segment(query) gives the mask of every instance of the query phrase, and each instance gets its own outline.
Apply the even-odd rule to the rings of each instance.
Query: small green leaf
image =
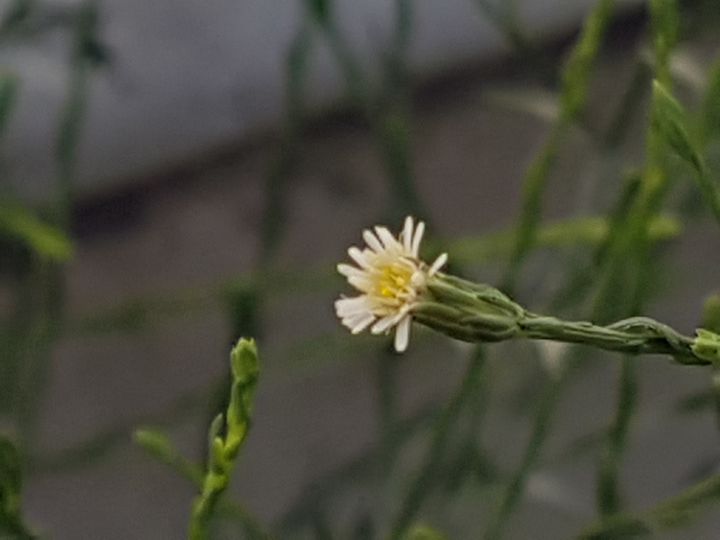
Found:
[[[573,50],[566,64],[563,74],[563,90],[561,98],[562,117],[567,120],[577,117],[584,107],[587,100],[589,82],[592,74],[592,69],[600,48],[614,9],[615,0],[600,0],[591,14],[587,19],[580,37]]]
[[[175,451],[171,442],[167,436],[157,431],[149,429],[137,429],[134,434],[134,441],[150,453],[164,462],[172,461]]]
[[[184,458],[175,448],[169,438],[165,435],[155,430],[145,428],[136,430],[134,434],[134,438],[135,442],[146,450],[154,458],[175,470],[194,484],[198,486],[202,485],[202,473],[199,468]]]
[[[704,174],[704,165],[701,157],[689,135],[687,127],[688,123],[686,113],[679,103],[659,81],[655,80],[653,84],[653,107],[652,118],[654,127],[662,138],[681,158],[687,162],[700,174]]]
[[[655,80],[653,84],[653,126],[660,137],[685,161],[693,167],[696,179],[703,194],[704,201],[710,208],[718,222],[720,222],[720,188],[716,179],[711,176],[703,158],[696,145],[689,135],[687,127],[688,123],[685,112],[681,106],[672,96],[659,81]]]
[[[73,250],[70,240],[59,230],[45,223],[28,209],[16,204],[4,202],[0,204],[0,232],[10,237],[21,241],[42,257],[57,261],[64,261],[70,258]]]

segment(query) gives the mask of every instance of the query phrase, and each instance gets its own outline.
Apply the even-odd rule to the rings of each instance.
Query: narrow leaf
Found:
[[[47,224],[37,217],[28,209],[19,205],[10,203],[0,203],[0,234],[4,234],[22,242],[39,255],[45,258],[57,261],[66,261],[72,254],[72,245],[69,239],[59,230]]]
[[[689,136],[687,115],[681,105],[659,81],[655,80],[653,84],[653,125],[665,141],[680,157],[691,165],[697,172],[702,172],[703,168],[702,160]]]

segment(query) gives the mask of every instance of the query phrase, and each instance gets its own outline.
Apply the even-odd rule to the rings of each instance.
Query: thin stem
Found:
[[[624,357],[621,364],[620,385],[615,419],[609,433],[598,471],[597,496],[601,516],[608,516],[616,513],[621,510],[622,500],[618,483],[620,466],[626,445],[632,415],[636,409],[637,395],[637,376],[633,359],[629,357]]]
[[[371,473],[382,458],[384,449],[376,446],[357,458],[338,467],[315,481],[304,490],[297,499],[297,503],[292,506],[281,518],[279,528],[286,535],[292,530],[310,522],[313,515],[320,511],[342,486],[355,481]],[[438,406],[433,403],[425,407],[411,417],[404,419],[399,419],[395,426],[395,436],[392,440],[396,451],[406,442],[420,431],[430,426],[437,417]]]
[[[380,448],[380,458],[378,462],[378,472],[381,479],[386,478],[393,468],[398,446],[395,440],[398,435],[396,429],[398,422],[398,409],[397,396],[398,372],[400,365],[400,358],[388,345],[379,351],[375,362],[377,375],[376,383],[377,393],[377,417],[379,430]]]
[[[498,290],[488,285],[475,283],[449,275],[438,273],[427,282],[427,290],[413,311],[416,321],[448,336],[472,343],[494,342],[520,338],[547,340],[588,345],[601,349],[632,354],[664,354],[672,356],[678,363],[690,365],[708,365],[719,355],[720,351],[708,350],[716,338],[720,343],[720,337],[704,330],[707,340],[682,335],[667,325],[646,317],[633,317],[603,326],[584,321],[567,321],[554,317],[535,314],[528,311]]]
[[[485,362],[482,349],[478,348],[471,359],[460,386],[455,395],[449,402],[433,427],[433,434],[430,447],[420,468],[405,495],[400,512],[391,530],[390,539],[400,539],[417,514],[430,491],[437,481],[438,466],[442,456],[445,451],[451,430],[459,418],[460,413],[470,399],[477,391],[478,382],[483,373]]]
[[[194,501],[189,527],[189,539],[194,540],[207,540],[210,536],[210,524],[222,497],[230,482],[237,458],[249,432],[254,395],[259,373],[257,350],[253,341],[241,339],[231,353],[231,366],[232,380],[229,402],[225,414],[218,415],[212,423],[208,432],[209,451],[206,470],[203,478],[201,491]]]
[[[591,345],[601,349],[634,354],[665,354],[673,356],[680,363],[694,365],[707,365],[711,362],[705,358],[698,357],[693,350],[695,339],[680,334],[671,328],[650,318],[638,317],[622,320],[607,326],[600,326],[585,322],[568,322],[549,317],[539,317],[531,316],[520,322],[523,335],[533,339],[546,339],[569,343],[577,343]]]
[[[523,452],[520,464],[513,474],[503,493],[497,510],[493,515],[484,535],[484,540],[495,540],[502,537],[510,517],[523,495],[528,479],[540,458],[542,448],[552,425],[552,419],[558,404],[558,398],[567,381],[568,369],[569,364],[565,364],[559,376],[552,379],[547,383],[536,406],[532,432]]]
[[[512,293],[516,287],[520,271],[535,242],[537,229],[540,222],[543,197],[550,176],[570,127],[580,116],[587,100],[590,79],[595,61],[614,9],[614,0],[599,0],[591,14],[587,19],[580,35],[562,72],[562,89],[560,97],[560,113],[542,149],[529,168],[524,181],[518,231],[509,265],[506,272],[503,288]]]
[[[566,124],[563,120],[555,125],[542,149],[530,166],[526,175],[523,188],[521,213],[518,222],[517,234],[503,285],[504,290],[513,291],[516,287],[520,272],[529,251],[533,248],[536,237],[536,230],[539,224],[543,193],[565,137]]]

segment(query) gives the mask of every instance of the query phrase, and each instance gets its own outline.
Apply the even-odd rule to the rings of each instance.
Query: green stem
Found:
[[[536,240],[536,232],[541,219],[542,199],[550,176],[570,127],[580,117],[587,101],[589,85],[593,67],[614,9],[614,0],[599,0],[592,13],[587,19],[580,35],[562,72],[562,89],[560,97],[560,113],[544,146],[529,168],[523,185],[522,204],[517,236],[514,243],[513,253],[507,270],[503,288],[511,292],[515,289],[521,269]]]
[[[540,222],[540,217],[543,193],[551,172],[557,159],[566,131],[566,121],[561,121],[554,126],[547,141],[539,154],[535,158],[528,170],[523,187],[521,214],[518,223],[517,234],[507,270],[503,288],[511,291],[515,289],[521,268],[528,254],[534,245],[537,235],[536,231]]]
[[[674,356],[677,361],[684,364],[706,365],[710,363],[707,359],[697,357],[692,349],[695,339],[681,335],[668,326],[646,317],[636,317],[622,320],[607,326],[601,326],[586,322],[569,322],[549,317],[532,316],[520,322],[523,336],[533,339],[545,339],[563,342],[590,345],[601,349],[632,354],[665,354]]]
[[[496,289],[487,285],[473,283],[450,275],[438,274],[428,282],[426,293],[414,311],[414,318],[418,322],[456,339],[474,343],[493,342],[519,338],[547,340],[588,345],[601,349],[632,354],[663,354],[673,356],[678,363],[692,365],[708,365],[716,355],[720,356],[720,351],[715,352],[707,349],[713,347],[714,334],[706,332],[706,340],[700,343],[698,338],[684,336],[665,324],[646,317],[634,317],[603,326],[583,321],[568,321],[529,312]]]
[[[425,499],[437,480],[438,466],[447,444],[451,429],[458,420],[460,412],[476,391],[485,364],[482,349],[478,348],[470,362],[460,387],[455,395],[450,401],[434,426],[431,444],[425,459],[405,496],[400,512],[392,528],[390,539],[400,539],[415,517]]]
[[[344,485],[355,483],[360,479],[371,474],[375,468],[378,461],[383,459],[384,448],[374,447],[364,454],[342,465],[317,479],[301,492],[297,498],[297,502],[284,514],[280,520],[279,528],[284,537],[289,535],[291,530],[296,530],[312,522],[312,516],[320,512]],[[404,444],[419,432],[429,427],[437,418],[437,405],[433,403],[428,405],[412,416],[405,419],[399,419],[395,426],[395,436],[392,440],[394,452],[398,451]]]
[[[523,453],[520,465],[511,478],[510,482],[503,493],[497,510],[493,515],[484,536],[484,540],[495,540],[501,538],[510,516],[514,510],[523,494],[528,479],[540,458],[541,450],[552,424],[552,419],[558,404],[557,398],[568,379],[568,364],[565,364],[561,373],[547,384],[536,407],[532,433]]]
[[[232,383],[229,402],[225,414],[219,414],[211,424],[208,437],[209,449],[207,470],[203,479],[201,492],[194,501],[188,535],[191,540],[208,540],[211,520],[222,496],[229,484],[238,454],[246,439],[250,426],[252,405],[259,372],[257,350],[253,341],[241,339],[231,353]]]
[[[396,439],[398,435],[397,431],[398,415],[397,390],[399,363],[400,358],[389,347],[379,350],[375,363],[377,372],[376,386],[377,390],[377,413],[380,437],[380,455],[378,473],[382,480],[392,471],[394,462],[397,455],[397,446]]]
[[[620,387],[618,395],[616,415],[612,426],[608,435],[608,439],[602,455],[598,474],[597,495],[600,512],[602,516],[609,516],[620,511],[622,500],[618,482],[621,460],[626,444],[631,418],[636,408],[637,384],[637,376],[633,359],[626,356],[622,361],[620,377]]]

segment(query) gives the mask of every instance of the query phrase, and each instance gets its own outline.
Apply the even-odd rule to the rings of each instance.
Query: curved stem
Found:
[[[638,317],[622,320],[607,326],[596,325],[589,322],[564,321],[551,317],[530,315],[519,322],[521,335],[533,339],[543,339],[571,343],[591,345],[601,349],[632,354],[667,354],[673,356],[682,364],[710,364],[707,360],[696,357],[692,349],[694,339],[680,334],[671,328],[650,318]]]
[[[642,354],[664,354],[672,356],[678,363],[689,365],[709,365],[716,360],[720,360],[720,336],[706,330],[698,330],[698,337],[685,336],[667,325],[647,317],[635,317],[624,319],[608,325],[600,325],[584,321],[568,321],[529,312],[498,290],[488,285],[473,283],[456,277],[437,273],[427,285],[427,289],[412,313],[416,321],[453,338],[474,343],[494,342],[520,338],[536,339],[588,345],[601,349],[635,355]]]

